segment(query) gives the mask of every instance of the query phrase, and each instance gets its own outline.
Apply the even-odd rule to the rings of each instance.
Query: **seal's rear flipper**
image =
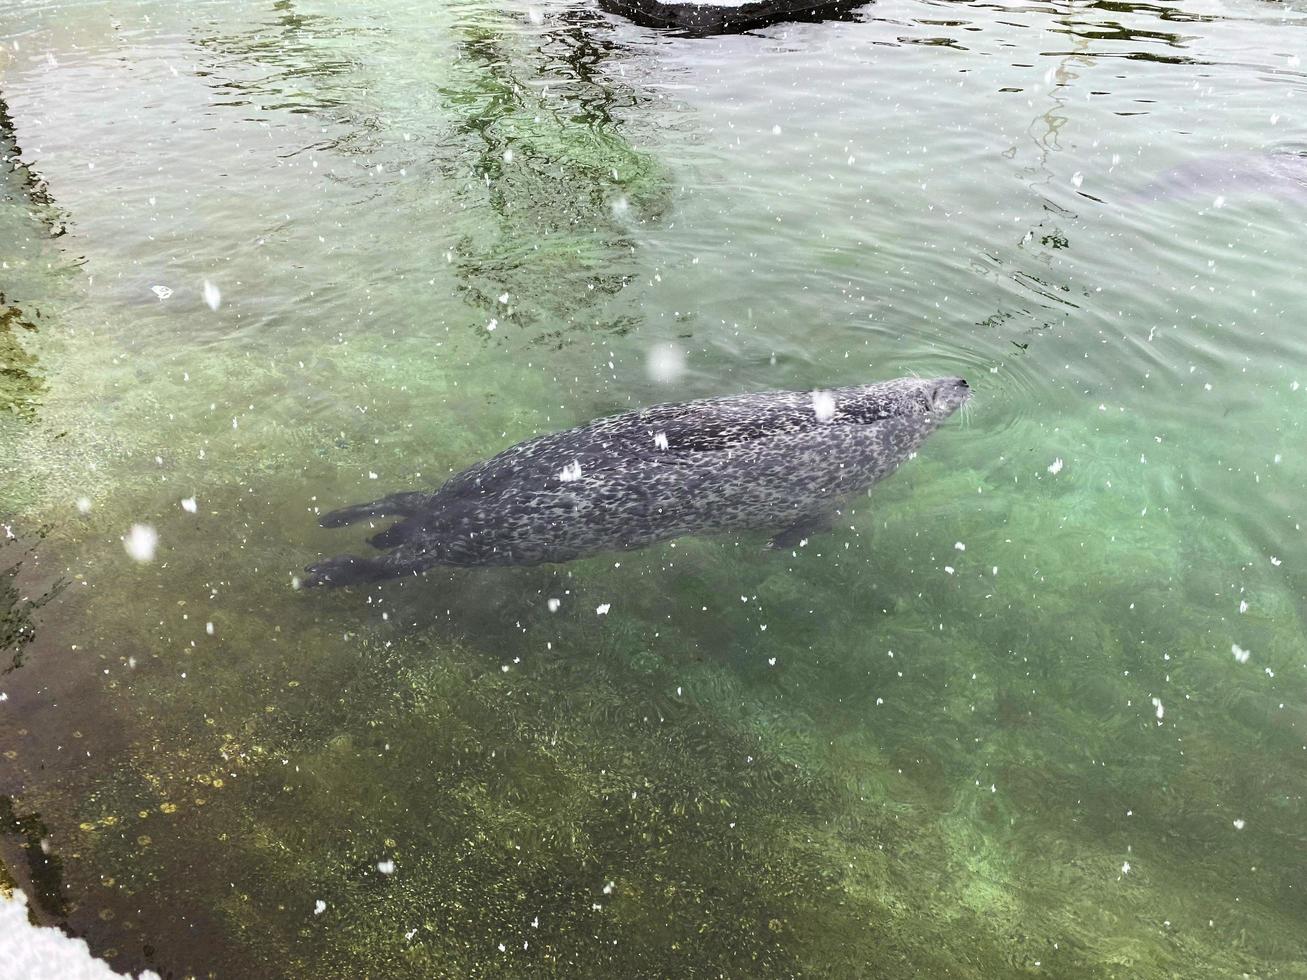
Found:
[[[319,520],[320,526],[332,528],[342,527],[367,518],[387,516],[408,516],[414,513],[421,507],[428,495],[419,492],[401,492],[371,502],[344,507],[321,516]]]
[[[808,515],[799,519],[793,524],[777,533],[768,543],[767,549],[790,549],[802,546],[811,535],[830,530],[833,525],[834,513],[821,513],[814,515]]]
[[[300,588],[327,587],[341,587],[417,574],[437,563],[425,552],[402,551],[373,558],[365,558],[348,555],[328,559],[307,567],[305,576],[300,582]]]
[[[417,521],[411,518],[398,522],[369,538],[368,543],[373,547],[379,550],[385,550],[396,547],[406,542],[419,529]]]
[[[341,587],[369,582],[390,577],[395,574],[383,560],[362,558],[351,556],[340,556],[311,565],[306,570],[306,576],[300,582],[302,588],[323,587]]]

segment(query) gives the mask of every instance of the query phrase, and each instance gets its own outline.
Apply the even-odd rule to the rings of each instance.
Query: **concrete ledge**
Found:
[[[720,0],[714,3],[668,2],[661,0],[600,0],[600,7],[646,26],[670,28],[682,33],[697,36],[743,31],[783,21],[813,21],[838,17],[867,4],[870,0]]]

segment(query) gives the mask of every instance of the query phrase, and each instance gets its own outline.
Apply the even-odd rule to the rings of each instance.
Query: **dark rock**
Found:
[[[669,28],[694,36],[739,32],[783,21],[816,21],[828,19],[844,19],[855,8],[866,5],[869,0],[747,0],[743,2],[693,3],[663,2],[659,0],[600,0],[600,7],[646,26]]]

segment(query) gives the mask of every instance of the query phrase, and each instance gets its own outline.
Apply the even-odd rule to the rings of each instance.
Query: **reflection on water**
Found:
[[[212,33],[200,27],[194,40],[202,50],[201,67],[195,71],[215,91],[214,107],[255,108],[264,121],[280,112],[303,113],[330,120],[332,110],[343,108],[356,110],[367,100],[366,67],[347,45],[379,40],[385,33],[375,28],[352,28],[328,15],[301,12],[294,0],[279,0],[271,5],[272,15],[260,17],[243,31],[233,31],[228,28]],[[351,122],[358,127],[368,117],[356,112]]]
[[[52,200],[47,183],[35,170],[23,161],[10,112],[4,100],[0,95],[0,165],[3,169],[2,186],[4,218],[0,220],[0,232],[14,248],[33,253],[38,250],[30,246],[33,236],[57,238],[66,232],[62,217]],[[39,371],[37,358],[24,344],[24,334],[37,332],[39,312],[27,313],[19,304],[8,300],[0,287],[0,415],[30,421],[36,414],[44,384]]]
[[[44,917],[62,923],[67,911],[63,890],[62,863],[57,854],[51,853],[49,843],[49,830],[37,814],[20,814],[15,811],[14,802],[7,796],[0,796],[0,853],[4,854],[6,866],[0,873],[0,883],[23,888],[37,905]],[[12,884],[9,871],[12,867],[17,878]],[[15,855],[22,855],[16,861]]]
[[[592,310],[625,288],[638,269],[633,226],[657,220],[670,202],[663,165],[627,141],[624,120],[651,99],[604,63],[620,54],[610,37],[612,26],[592,12],[568,6],[552,11],[539,29],[527,22],[531,49],[516,56],[510,46],[522,42],[504,35],[502,24],[474,20],[460,26],[454,79],[439,90],[453,114],[452,131],[440,144],[454,143],[471,153],[442,154],[442,168],[475,221],[466,222],[445,256],[460,277],[465,300],[485,317],[480,327],[492,332],[499,324],[544,327],[540,340],[551,344],[575,327],[623,332],[633,324],[630,315],[596,319]]]
[[[1301,291],[1292,108],[1302,99],[1303,14],[1255,0],[1077,6],[879,0],[855,18],[692,40],[640,27],[572,3],[381,3],[353,11],[282,1],[114,9],[93,2],[20,7],[5,48],[5,191],[0,351],[20,382],[0,429],[0,500],[0,641],[0,856],[37,916],[80,935],[117,968],[225,976],[728,976],[1295,975],[1304,969],[1304,578],[1302,428],[1307,419]],[[444,571],[346,594],[293,592],[290,575],[336,545],[318,513],[394,486],[428,486],[520,440],[617,409],[708,394],[861,382],[911,373],[966,375],[975,409],[805,549],[763,555],[754,536],[699,538],[554,567]],[[154,562],[136,563],[122,541],[136,523],[159,534]],[[646,373],[652,349],[685,355],[676,378]]]
[[[19,306],[7,303],[4,293],[0,293],[0,412],[7,412],[21,419],[30,419],[35,416],[43,384],[38,370],[36,357],[25,350],[22,344],[22,331],[35,333],[38,329],[35,322],[27,317]]]
[[[2,525],[6,540],[0,543],[0,600],[0,648],[6,659],[0,669],[0,675],[7,674],[24,665],[26,652],[36,635],[35,619],[39,610],[58,596],[66,586],[66,581],[59,579],[37,594],[32,592],[33,581],[20,581],[19,576],[25,560],[30,560],[36,549],[35,543],[23,548],[9,525]],[[43,529],[38,537],[45,536]]]
[[[868,0],[752,0],[746,3],[728,1],[721,3],[676,2],[672,0],[601,0],[601,8],[639,24],[660,29],[671,29],[679,36],[698,37],[757,30],[774,24],[805,23],[854,19],[857,10],[867,5]]]

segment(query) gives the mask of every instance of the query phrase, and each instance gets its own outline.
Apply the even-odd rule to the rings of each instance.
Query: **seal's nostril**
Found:
[[[968,382],[964,379],[959,378],[957,381],[957,386],[964,388],[969,388]]]

